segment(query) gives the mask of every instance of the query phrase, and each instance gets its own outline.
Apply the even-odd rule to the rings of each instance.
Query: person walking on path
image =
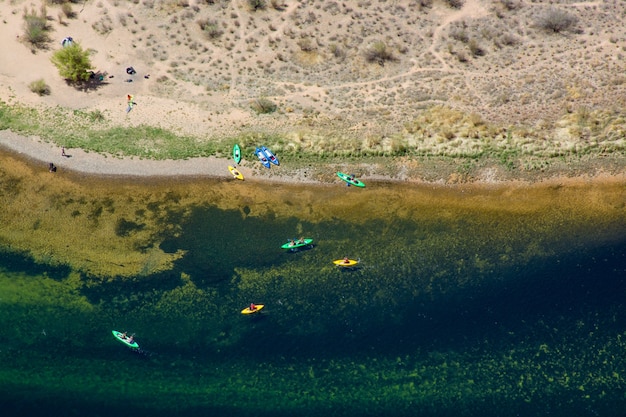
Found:
[[[66,155],[67,157],[65,150],[65,149],[63,146],[62,149],[61,155],[65,157]]]
[[[132,109],[136,103],[134,101],[134,96],[129,94],[128,96],[127,94],[127,101],[128,105],[126,111],[126,113],[129,113]]]

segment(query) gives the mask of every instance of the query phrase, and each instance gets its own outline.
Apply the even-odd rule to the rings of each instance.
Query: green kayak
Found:
[[[286,243],[281,246],[281,248],[285,249],[289,249],[291,250],[301,248],[307,246],[313,247],[312,246],[313,239],[309,238],[305,238],[303,239],[291,239]]]
[[[134,341],[134,337],[132,336],[129,337],[125,336],[125,333],[120,332],[113,330],[112,333],[116,339],[123,343],[127,346],[131,348],[135,349],[139,348],[139,345]]]
[[[235,143],[235,146],[233,146],[233,159],[234,159],[236,164],[239,164],[237,163],[241,162],[241,149],[238,144]]]
[[[241,152],[240,148],[238,144],[235,144],[233,148],[233,158],[235,163],[238,164],[240,163],[241,159]]]
[[[349,175],[341,172],[337,172],[337,176],[344,181],[349,185],[353,185],[361,188],[365,187],[365,184],[357,179],[352,175]]]

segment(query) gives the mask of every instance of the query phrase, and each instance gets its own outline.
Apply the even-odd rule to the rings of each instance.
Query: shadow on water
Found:
[[[22,254],[5,251],[1,251],[0,255],[2,258],[2,267],[5,271],[12,272],[25,272],[34,275],[45,275],[52,279],[59,281],[67,277],[71,270],[68,266],[61,265],[59,266],[53,266],[46,264],[35,263],[30,257]]]
[[[313,247],[326,240],[333,240],[340,236],[355,236],[355,226],[346,223],[336,222],[317,224],[302,221],[295,217],[281,218],[263,218],[247,216],[238,210],[221,210],[214,207],[195,207],[184,223],[180,225],[181,230],[177,237],[168,238],[162,242],[160,248],[167,253],[173,253],[179,250],[185,251],[185,255],[179,260],[175,262],[174,271],[187,273],[198,286],[209,286],[232,279],[235,268],[264,268],[273,267],[292,259],[288,255],[297,255],[308,250],[297,251],[292,253],[280,247],[289,239],[297,238],[301,235],[314,237]]]
[[[240,355],[251,354],[257,358],[267,355],[267,361],[276,356],[329,358],[373,353],[400,355],[421,351],[460,351],[477,348],[486,342],[493,348],[528,341],[554,340],[556,332],[572,338],[581,336],[575,326],[592,321],[604,321],[602,332],[619,332],[626,328],[626,316],[623,305],[623,297],[626,292],[626,243],[607,248],[603,246],[584,253],[572,253],[557,260],[552,258],[536,262],[522,270],[496,271],[498,280],[485,280],[490,283],[458,292],[452,291],[433,298],[417,297],[402,305],[391,306],[384,310],[378,309],[341,323],[328,316],[317,334],[312,332],[304,336],[292,333],[289,328],[273,319],[271,310],[248,321],[249,329],[243,339],[252,338],[264,347],[251,353],[247,349],[231,348]]]
[[[399,326],[388,326],[370,332],[377,335],[374,343],[377,349],[392,351],[397,354],[419,347],[439,350],[460,349],[479,345],[487,339],[491,342],[514,343],[527,338],[554,338],[553,329],[563,326],[574,326],[576,322],[604,313],[614,317],[613,307],[623,312],[623,296],[626,291],[626,243],[608,248],[598,248],[586,253],[572,253],[557,260],[551,259],[532,265],[527,270],[502,271],[502,275],[497,282],[458,294],[451,293],[449,297],[441,296],[434,300],[417,303],[407,309]],[[606,320],[613,323],[612,328],[604,327],[605,331],[622,331],[626,326],[626,317],[618,320]],[[367,344],[367,340],[362,340],[358,345]],[[392,340],[397,343],[385,343],[385,340]]]

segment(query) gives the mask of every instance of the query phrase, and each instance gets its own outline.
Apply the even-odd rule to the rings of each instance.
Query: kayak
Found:
[[[286,249],[294,249],[302,247],[309,245],[313,242],[313,239],[309,238],[305,238],[302,240],[294,239],[289,241],[281,246],[281,248]]]
[[[337,176],[344,181],[350,185],[352,185],[363,188],[365,185],[364,183],[356,179],[354,176],[345,174],[341,172],[337,172]]]
[[[264,145],[261,149],[269,161],[274,164],[278,166],[279,165],[279,161],[275,155],[267,148]]]
[[[233,158],[235,163],[238,164],[240,163],[241,159],[241,152],[240,148],[238,144],[235,144],[233,147]]]
[[[240,312],[245,315],[252,314],[259,312],[260,310],[264,308],[264,305],[258,304],[254,307],[257,307],[253,310],[251,310],[249,306],[245,308]]]
[[[334,264],[341,267],[350,267],[354,266],[358,264],[358,261],[349,259],[347,261],[343,259],[339,259],[341,260],[337,260],[333,261]]]
[[[235,168],[234,167],[229,165],[228,168],[230,172],[234,177],[235,179],[244,180],[244,178],[242,174]]]
[[[257,147],[255,150],[255,153],[261,162],[266,168],[270,168],[270,163],[268,159],[267,159],[263,150]]]
[[[127,346],[134,349],[139,348],[139,345],[134,341],[129,341],[130,338],[126,337],[127,338],[124,337],[122,332],[120,332],[113,330],[112,333],[115,338]]]

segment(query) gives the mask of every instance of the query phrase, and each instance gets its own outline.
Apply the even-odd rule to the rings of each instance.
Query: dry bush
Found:
[[[92,28],[98,33],[102,35],[105,35],[111,32],[113,28],[113,23],[111,19],[108,15],[104,15],[99,21],[95,22],[92,24]]]
[[[453,8],[458,9],[462,8],[465,2],[465,0],[445,0],[448,5]]]
[[[344,59],[347,55],[344,49],[339,45],[335,43],[329,44],[329,48],[331,52],[335,58]]]
[[[520,0],[500,0],[500,4],[507,10],[512,11],[519,9],[523,6]]]
[[[276,111],[277,107],[275,103],[270,100],[266,98],[253,99],[249,106],[258,114],[267,114]]]
[[[49,28],[47,21],[47,10],[44,3],[42,6],[39,14],[32,8],[29,12],[26,8],[24,11],[24,32],[25,38],[32,46],[40,48],[44,47],[45,45],[50,39],[48,34]]]
[[[452,28],[450,32],[450,37],[458,41],[463,43],[467,43],[469,40],[469,36],[467,32],[464,28],[460,28],[456,27],[457,28]]]
[[[371,63],[375,62],[382,66],[388,61],[392,61],[396,60],[392,52],[386,44],[382,41],[377,41],[366,49],[365,53],[364,53],[366,61]]]
[[[210,39],[214,39],[219,38],[223,34],[223,30],[219,26],[218,22],[214,20],[203,19],[198,21],[198,24],[205,35]]]
[[[29,89],[33,92],[39,95],[39,96],[48,95],[51,93],[50,87],[47,85],[43,79],[39,79],[39,80],[34,81],[29,84]]]
[[[316,50],[317,48],[310,38],[303,38],[299,40],[298,39],[297,44],[303,52],[311,52]]]
[[[486,50],[474,39],[472,39],[468,42],[468,46],[473,56],[483,56],[486,54]]]
[[[418,0],[418,2],[417,2],[421,9],[422,8],[427,8],[432,7],[433,1],[434,0]]]
[[[555,33],[559,33],[568,30],[578,23],[578,18],[567,11],[555,8],[548,9],[539,16],[536,21],[536,25],[541,28]]]
[[[270,3],[271,7],[276,10],[280,11],[284,10],[287,6],[287,5],[284,1],[280,0],[271,0]]]
[[[247,0],[248,5],[251,11],[263,10],[267,8],[267,4],[265,0]]]
[[[74,11],[71,3],[67,2],[66,2],[61,5],[61,10],[64,15],[69,19],[74,18],[76,17],[76,13]]]
[[[504,45],[508,46],[512,46],[516,45],[520,43],[520,39],[513,35],[509,33],[505,33],[507,34],[503,34],[499,39],[499,42]]]

